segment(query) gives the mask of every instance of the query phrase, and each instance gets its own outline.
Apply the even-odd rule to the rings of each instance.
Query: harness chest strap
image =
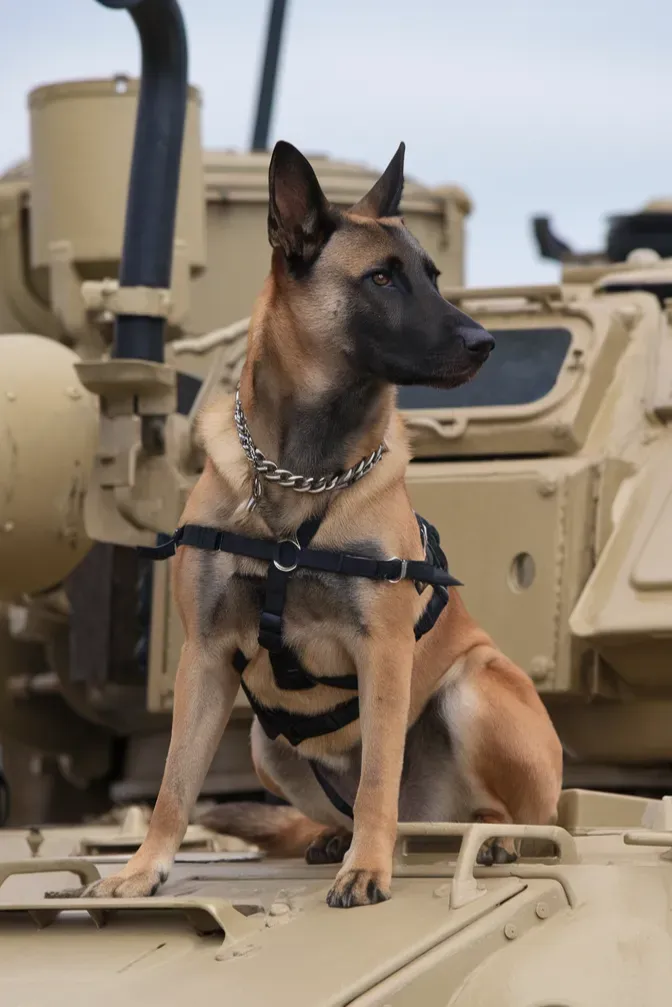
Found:
[[[298,529],[294,540],[273,541],[253,538],[200,525],[183,525],[173,537],[157,547],[139,547],[140,554],[151,559],[168,559],[180,544],[211,551],[221,551],[269,561],[265,598],[260,620],[258,643],[268,651],[277,688],[293,691],[313,688],[320,684],[352,691],[358,688],[357,674],[327,677],[314,676],[303,667],[297,655],[283,642],[283,616],[288,578],[299,567],[344,575],[391,582],[407,579],[434,586],[433,596],[415,627],[416,641],[431,629],[448,600],[446,586],[461,584],[448,573],[446,559],[440,547],[438,531],[424,519],[416,515],[425,547],[426,562],[395,559],[380,561],[344,553],[306,548],[321,524],[317,518],[306,522]],[[357,695],[321,714],[303,715],[263,706],[245,684],[243,673],[249,661],[239,649],[234,656],[234,666],[241,676],[241,686],[265,733],[273,740],[281,734],[295,747],[306,739],[332,733],[359,718],[359,701]]]
[[[184,545],[210,551],[219,551],[270,562],[282,572],[290,573],[299,568],[311,569],[315,571],[395,583],[401,580],[409,580],[426,584],[446,586],[460,586],[461,582],[455,579],[447,570],[427,562],[394,558],[387,560],[378,560],[331,550],[305,548],[288,538],[278,541],[254,538],[206,526],[187,524],[177,529],[172,537],[156,547],[138,546],[137,550],[140,556],[156,560],[163,560],[172,557],[179,546]],[[314,522],[306,522],[299,530],[298,534]]]

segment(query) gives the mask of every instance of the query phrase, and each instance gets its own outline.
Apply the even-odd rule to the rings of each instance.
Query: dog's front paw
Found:
[[[167,872],[159,867],[150,867],[145,869],[138,869],[125,873],[123,871],[76,889],[45,892],[45,898],[75,898],[79,897],[110,898],[139,898],[153,896],[167,877]]]
[[[304,856],[308,864],[316,864],[341,863],[350,846],[352,839],[352,834],[344,830],[326,831],[310,843]]]
[[[390,899],[390,876],[389,871],[362,869],[354,867],[344,866],[338,874],[334,884],[327,896],[327,902],[330,907],[337,908],[349,908],[357,906],[373,905]]]

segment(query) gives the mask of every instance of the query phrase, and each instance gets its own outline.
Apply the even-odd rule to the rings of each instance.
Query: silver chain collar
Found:
[[[260,477],[272,483],[302,493],[318,494],[327,491],[344,489],[356,483],[373,469],[388,449],[384,441],[367,457],[362,459],[354,466],[343,472],[329,476],[311,477],[296,475],[285,469],[280,468],[276,463],[268,459],[254,444],[241,403],[239,385],[236,390],[234,418],[240,442],[246,456],[252,465],[255,473],[252,496],[247,507],[253,510],[261,495],[261,484]]]

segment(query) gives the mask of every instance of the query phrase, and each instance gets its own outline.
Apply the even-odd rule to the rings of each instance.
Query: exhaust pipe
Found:
[[[127,10],[136,25],[141,45],[141,79],[129,184],[119,282],[121,287],[170,288],[176,213],[188,88],[188,57],[185,25],[177,0],[96,0],[106,8]],[[150,316],[118,315],[115,326],[113,356],[164,362],[164,319]]]

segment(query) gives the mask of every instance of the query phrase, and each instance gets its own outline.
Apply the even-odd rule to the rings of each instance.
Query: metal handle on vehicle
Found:
[[[559,860],[565,864],[578,864],[580,859],[574,838],[564,829],[558,826],[524,825],[507,825],[480,823],[400,823],[398,829],[398,838],[402,843],[410,837],[457,836],[463,838],[455,866],[450,893],[450,908],[458,908],[478,898],[486,892],[479,884],[474,876],[474,869],[480,848],[487,840],[499,837],[517,839],[543,839],[554,843],[559,851]]]
[[[417,416],[408,411],[404,411],[404,423],[411,429],[422,430],[428,430],[445,440],[457,440],[465,435],[468,425],[468,416],[462,412],[449,419],[443,418],[439,420],[429,416]]]
[[[0,863],[0,887],[10,876],[28,874],[57,873],[63,872],[75,874],[83,884],[88,884],[99,880],[101,876],[95,864],[87,861],[74,859],[46,859],[35,858],[28,860],[21,860],[10,862]]]
[[[184,916],[190,925],[201,935],[223,934],[225,941],[220,953],[224,953],[234,944],[255,934],[263,925],[264,913],[249,918],[226,899],[193,896],[179,897],[167,897],[157,896],[140,898],[62,898],[0,905],[0,916],[11,918],[22,912],[27,914],[40,929],[50,926],[60,917],[72,913],[86,913],[99,929],[105,926],[111,914],[154,914],[167,912]]]

